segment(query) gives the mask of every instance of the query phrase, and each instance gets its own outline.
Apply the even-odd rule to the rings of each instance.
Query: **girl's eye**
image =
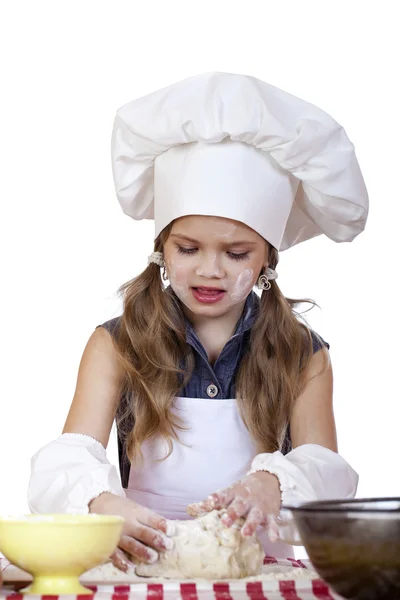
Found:
[[[246,260],[249,258],[249,254],[248,252],[237,254],[230,252],[228,252],[228,255],[234,260],[240,261],[241,260]]]
[[[196,252],[197,250],[197,248],[186,248],[179,246],[178,247],[178,253],[183,254],[192,254]]]
[[[238,261],[243,260],[247,260],[249,257],[249,252],[239,253],[227,252],[228,256],[232,259]],[[186,255],[190,255],[195,253],[199,249],[195,248],[187,248],[180,246],[178,246],[178,253]]]

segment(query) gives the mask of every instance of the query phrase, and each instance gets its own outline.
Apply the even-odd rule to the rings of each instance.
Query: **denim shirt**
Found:
[[[207,390],[211,384],[218,391],[211,396],[217,399],[235,399],[235,376],[238,371],[242,360],[249,348],[251,329],[258,315],[260,300],[256,293],[252,292],[247,298],[242,315],[232,336],[227,342],[213,366],[209,362],[207,354],[189,321],[187,321],[186,336],[186,342],[194,348],[195,366],[191,378],[188,383],[180,392],[180,397],[205,398],[210,397]],[[329,345],[311,330],[314,353],[325,344],[329,349]]]
[[[213,366],[209,362],[207,354],[190,322],[186,319],[186,341],[194,350],[195,365],[190,380],[181,390],[179,396],[193,398],[213,398],[217,401],[221,399],[235,399],[235,376],[248,349],[250,339],[251,329],[258,315],[260,300],[257,293],[253,292],[247,297],[242,315],[237,324],[234,334],[227,342]],[[130,466],[123,447],[123,440],[119,438],[119,457],[122,482],[123,487],[127,487]],[[97,326],[106,328],[112,335],[116,335],[121,316]],[[312,338],[314,353],[326,345],[329,349],[329,344],[314,332],[310,330]],[[285,454],[292,449],[289,429],[281,452]]]

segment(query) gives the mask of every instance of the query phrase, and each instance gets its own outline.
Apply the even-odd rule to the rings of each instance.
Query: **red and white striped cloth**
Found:
[[[254,581],[238,580],[227,582],[210,582],[212,581],[186,582],[172,581],[160,583],[142,583],[126,584],[86,585],[93,591],[93,595],[83,595],[37,596],[9,591],[5,589],[0,590],[0,600],[124,600],[343,600],[342,597],[333,592],[322,579],[305,579],[296,577],[291,580],[264,580]],[[306,564],[300,560],[266,557],[263,564],[306,569]]]

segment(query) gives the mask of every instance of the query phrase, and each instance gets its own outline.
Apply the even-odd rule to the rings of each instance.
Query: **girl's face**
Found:
[[[252,229],[240,222],[219,217],[193,215],[180,218],[174,222],[169,236],[164,246],[164,257],[171,287],[182,302],[193,314],[214,317],[223,315],[234,307],[243,306],[246,298],[255,284],[263,267],[267,264],[268,254],[266,241]]]

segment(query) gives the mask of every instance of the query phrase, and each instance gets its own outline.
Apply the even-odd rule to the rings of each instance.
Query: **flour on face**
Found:
[[[252,269],[246,269],[239,275],[234,285],[234,288],[231,294],[231,298],[234,303],[237,303],[245,300],[248,295],[251,291],[254,284],[254,274]]]

